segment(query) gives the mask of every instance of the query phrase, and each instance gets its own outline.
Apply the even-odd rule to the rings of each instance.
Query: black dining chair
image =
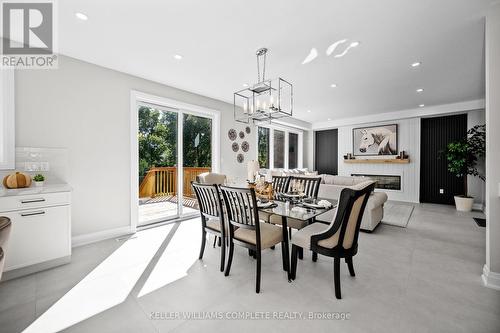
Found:
[[[337,299],[341,299],[340,276],[340,259],[344,258],[349,270],[351,276],[355,276],[353,261],[353,256],[357,254],[358,248],[358,237],[362,218],[369,197],[375,186],[375,182],[367,182],[356,189],[348,188],[344,188],[341,193],[335,217],[330,225],[326,225],[322,223],[314,223],[298,231],[294,236],[292,243],[291,274],[291,279],[295,279],[298,259],[297,256],[300,249],[305,249],[310,250],[316,253],[334,258],[334,276],[335,294]]]
[[[317,199],[320,185],[321,181],[321,177],[311,177],[289,176],[288,180],[285,192],[291,192],[294,181],[296,183],[302,184],[304,189],[304,193],[308,198]],[[291,239],[292,233],[292,228],[299,230],[308,225],[310,221],[304,221],[291,218],[287,218],[287,224],[289,228],[289,236]],[[282,218],[276,215],[272,215],[269,219],[270,223],[281,225],[282,223]]]
[[[272,176],[272,186],[274,194],[274,198],[276,199],[276,197],[280,194],[278,193],[283,193],[287,192],[288,188],[288,185],[290,177],[288,176]],[[269,223],[270,222],[270,218],[272,214],[260,211],[259,214],[260,219],[264,221]]]
[[[220,271],[223,272],[225,265],[226,233],[224,210],[222,204],[221,195],[217,184],[202,184],[193,182],[192,186],[198,201],[200,211],[202,226],[202,240],[199,259],[203,258],[204,251],[206,242],[207,232],[212,234],[222,240],[219,244],[221,248],[221,252]]]
[[[273,190],[275,194],[279,193],[283,193],[288,191],[288,189],[290,178],[289,176],[272,176],[272,184]]]
[[[220,186],[223,196],[228,218],[228,228],[229,250],[228,259],[225,271],[225,276],[228,276],[230,272],[235,244],[246,248],[254,252],[256,256],[257,269],[256,274],[256,293],[260,293],[261,271],[261,251],[281,243],[283,270],[287,266],[285,263],[286,258],[285,249],[288,249],[288,244],[283,242],[282,228],[265,222],[260,222],[257,207],[257,203],[254,189]]]

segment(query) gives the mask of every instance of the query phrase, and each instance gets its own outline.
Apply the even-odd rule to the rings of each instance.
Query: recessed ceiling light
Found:
[[[307,113],[311,113],[311,110],[307,110]]]
[[[176,55],[173,55],[174,59],[179,60],[183,59],[183,56],[178,54],[174,54]]]
[[[312,61],[318,56],[318,52],[316,48],[312,48],[306,58],[303,60],[302,64],[306,64]]]
[[[419,88],[415,91],[418,93],[421,93],[425,90],[423,88]]]
[[[420,104],[419,107],[422,108],[426,106],[424,104]]]
[[[339,45],[344,43],[347,42],[347,39],[342,39],[332,44],[327,48],[326,52],[327,56],[330,56],[336,49]]]
[[[248,87],[249,86],[246,82],[245,84],[244,82],[243,87]]]
[[[88,16],[85,14],[80,12],[76,12],[75,15],[78,19],[85,21],[89,20],[88,19]]]
[[[360,42],[356,41],[351,43],[350,43],[348,47],[346,48],[345,49],[342,53],[338,54],[335,55],[334,58],[340,58],[344,56],[348,53],[351,48],[354,48],[360,45]]]
[[[331,121],[331,118],[326,119],[329,121]]]
[[[415,67],[419,67],[421,64],[421,62],[415,62],[410,65],[415,68]]]
[[[332,88],[336,88],[337,86],[338,85],[333,83],[329,86]]]

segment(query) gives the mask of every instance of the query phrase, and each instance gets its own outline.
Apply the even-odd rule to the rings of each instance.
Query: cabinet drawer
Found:
[[[4,213],[1,214],[11,219],[12,224],[10,237],[5,254],[6,259],[5,268],[6,271],[23,267],[71,255],[70,223],[71,219],[70,206],[57,206],[59,207],[41,208]]]
[[[4,212],[27,209],[49,206],[69,204],[71,199],[71,196],[70,192],[58,192],[56,193],[34,194],[0,197],[0,212]]]

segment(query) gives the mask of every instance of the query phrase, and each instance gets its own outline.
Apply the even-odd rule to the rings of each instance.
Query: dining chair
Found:
[[[226,175],[217,173],[210,172],[206,172],[196,176],[196,181],[197,183],[206,184],[212,184],[223,185],[226,181]]]
[[[256,258],[256,293],[260,293],[261,271],[261,251],[280,243],[282,248],[282,262],[285,270],[285,260],[287,260],[285,253],[285,247],[288,248],[288,243],[284,244],[282,230],[280,227],[267,223],[259,221],[256,198],[254,189],[221,186],[220,188],[223,195],[228,217],[229,250],[228,259],[225,271],[225,276],[228,276],[230,272],[235,244],[246,248],[255,252]]]
[[[288,185],[290,177],[288,176],[272,176],[272,186],[274,194],[274,199],[278,193],[283,193],[287,191],[288,189]],[[264,221],[269,223],[270,222],[270,218],[273,214],[268,213],[260,211],[259,214],[260,219]]]
[[[214,184],[221,185],[225,184],[227,179],[226,175],[212,172],[205,172],[196,176],[196,182],[202,184]],[[217,237],[219,236],[214,236],[214,242],[213,244],[214,248],[217,241],[217,238],[219,241],[219,245],[220,247],[221,239]]]
[[[221,194],[217,184],[209,184],[191,183],[199,204],[202,227],[202,239],[199,259],[203,258],[206,241],[207,233],[213,234],[214,236],[218,237],[222,240],[226,240],[225,216],[221,198]],[[226,242],[222,241],[219,244],[221,248],[221,252],[220,271],[223,272],[225,264],[225,256]]]
[[[340,259],[344,258],[349,270],[350,276],[355,276],[353,261],[353,256],[358,252],[358,238],[362,217],[369,197],[375,186],[375,182],[363,182],[363,187],[359,186],[357,189],[347,188],[343,189],[340,196],[336,214],[329,226],[322,223],[314,223],[298,231],[294,236],[292,241],[291,278],[292,280],[296,278],[297,263],[297,255],[300,249],[307,249],[319,254],[334,258],[334,278],[335,294],[337,299],[341,299],[340,274]]]
[[[11,230],[11,221],[9,218],[0,216],[0,280],[2,275],[5,262],[7,249],[7,245],[9,238]]]
[[[308,198],[317,199],[320,185],[321,181],[321,177],[310,177],[290,176],[287,183],[286,191],[282,192],[290,192],[292,189],[293,182],[302,184],[304,189],[304,193]],[[313,221],[305,221],[292,218],[288,218],[287,222],[289,229],[289,237],[292,238],[292,228],[299,230],[303,228]],[[280,225],[282,224],[282,217],[275,215],[271,215],[269,219],[269,223]],[[300,254],[300,258],[302,258],[302,254]]]

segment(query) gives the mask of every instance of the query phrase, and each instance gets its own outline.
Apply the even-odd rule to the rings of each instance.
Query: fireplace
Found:
[[[394,190],[401,191],[401,176],[397,175],[383,175],[361,174],[351,174],[351,176],[361,176],[368,177],[375,181],[376,181],[376,183],[375,188],[379,189],[390,190]]]

